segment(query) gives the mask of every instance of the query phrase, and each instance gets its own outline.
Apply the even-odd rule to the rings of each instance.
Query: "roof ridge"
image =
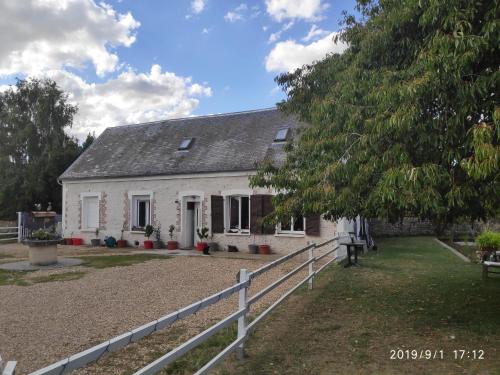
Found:
[[[214,114],[195,116],[191,116],[168,119],[158,120],[148,122],[128,124],[119,125],[107,127],[106,130],[113,128],[132,127],[136,127],[140,126],[151,125],[161,123],[166,123],[179,121],[191,119],[197,119],[210,118],[221,117],[234,116],[243,114],[254,113],[269,111],[278,109],[275,105],[274,107],[270,107],[266,108],[251,110],[230,112],[226,113]]]

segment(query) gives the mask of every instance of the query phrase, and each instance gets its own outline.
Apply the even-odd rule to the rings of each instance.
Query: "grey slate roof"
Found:
[[[290,128],[293,136],[296,129],[304,124],[293,117],[285,115],[274,108],[262,110],[168,120],[151,123],[113,127],[106,129],[82,155],[60,176],[61,180],[78,179],[164,175],[255,170],[256,164],[267,157],[278,163],[284,160],[284,152],[281,145],[272,144],[278,129]],[[180,144],[184,138],[194,138],[194,142],[188,151],[177,151]]]

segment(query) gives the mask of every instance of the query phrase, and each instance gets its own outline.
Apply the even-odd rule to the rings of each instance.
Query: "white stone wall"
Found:
[[[100,193],[101,198],[105,198],[105,202],[100,202],[100,210],[106,210],[100,213],[100,237],[113,236],[119,240],[124,222],[129,226],[130,221],[129,214],[129,191],[145,191],[152,192],[151,215],[154,226],[161,224],[163,241],[168,241],[168,227],[173,223],[176,227],[176,240],[181,240],[180,197],[185,194],[197,193],[202,195],[203,225],[211,228],[210,195],[220,195],[223,191],[234,190],[251,190],[253,194],[271,194],[270,190],[258,188],[254,189],[249,189],[248,178],[249,174],[217,174],[174,176],[144,178],[108,179],[76,182],[68,181],[63,182],[64,187],[63,202],[63,237],[82,237],[85,244],[95,237],[94,231],[81,231],[81,211],[80,194],[91,192]],[[297,249],[312,241],[319,243],[331,238],[336,234],[336,224],[332,222],[321,220],[321,236],[252,235],[216,234],[208,241],[214,241],[224,248],[228,245],[236,245],[240,251],[248,251],[247,245],[251,243],[264,244],[269,244],[273,252],[286,253]],[[143,234],[130,232],[127,227],[123,237],[131,244],[137,239],[141,245],[144,239]]]

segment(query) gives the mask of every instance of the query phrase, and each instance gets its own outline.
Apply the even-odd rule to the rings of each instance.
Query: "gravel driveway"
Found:
[[[0,286],[0,353],[5,359],[18,361],[18,373],[23,374],[47,365],[178,309],[235,283],[235,275],[240,268],[256,269],[270,260],[232,259],[209,257],[176,257],[163,260],[153,260],[131,266],[100,269],[73,267],[74,272],[84,270],[88,273],[79,280],[42,283],[29,286]],[[192,330],[194,334],[214,320],[219,319],[235,311],[237,304],[237,295],[233,295],[230,299],[207,309],[186,320],[182,330]],[[292,269],[295,265],[288,263],[256,279],[251,288],[251,292],[260,289],[282,274]],[[260,309],[282,291],[281,286],[256,304],[255,308]],[[305,274],[301,272],[290,280],[291,284]],[[50,271],[37,271],[41,276]],[[102,373],[101,369],[92,373]]]

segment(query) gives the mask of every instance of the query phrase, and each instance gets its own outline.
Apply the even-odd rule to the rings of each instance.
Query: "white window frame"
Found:
[[[101,194],[97,192],[86,192],[80,194],[81,214],[81,230],[85,232],[87,231],[92,232],[100,227],[100,206]],[[87,214],[85,208],[85,202],[84,204],[86,198],[97,198],[97,227],[86,227],[87,221]]]
[[[226,234],[237,234],[250,235],[251,206],[251,195],[247,194],[234,194],[225,196],[225,211],[224,209],[225,217],[225,230]],[[238,229],[231,229],[231,199],[234,198],[238,200]],[[244,197],[248,198],[248,219],[249,229],[241,229],[242,207],[242,198]]]
[[[303,230],[295,230],[294,227],[295,218],[291,216],[290,225],[290,230],[282,230],[281,227],[281,222],[279,222],[276,229],[276,233],[279,234],[286,234],[301,235],[305,235],[306,222],[306,218],[305,217],[301,218],[303,219]]]
[[[139,214],[138,206],[139,202],[145,201],[149,201],[149,204],[147,208],[147,212],[146,216],[147,220],[146,226],[151,224],[152,212],[151,213],[153,192],[147,191],[135,191],[133,192],[129,192],[130,211],[129,214],[129,228],[131,232],[145,233],[144,232],[145,227],[141,228],[137,227],[139,220],[138,216]]]

